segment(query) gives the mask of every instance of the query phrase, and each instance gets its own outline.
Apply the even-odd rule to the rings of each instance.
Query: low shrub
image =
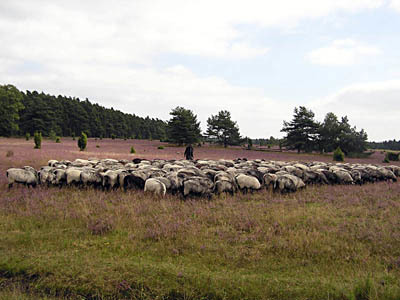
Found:
[[[34,142],[35,144],[34,149],[41,149],[42,135],[42,134],[43,133],[35,131],[37,132],[34,133]]]
[[[386,158],[390,161],[399,161],[399,153],[393,152],[387,152],[386,154]]]
[[[132,146],[131,145],[130,152],[131,154],[135,154],[136,152],[134,147]]]
[[[164,146],[160,145],[162,146],[158,146],[158,149],[162,149],[160,150],[164,149]]]
[[[81,132],[81,135],[78,140],[78,146],[80,150],[80,151],[84,151],[86,149],[87,143],[87,135],[83,132]]]
[[[30,133],[26,133],[25,136],[26,140],[29,141],[30,137]]]
[[[14,156],[14,152],[12,150],[8,150],[6,153],[6,157],[10,157]]]
[[[386,155],[382,162],[385,163],[389,163],[390,162],[388,158],[387,157]]]
[[[49,132],[49,136],[50,140],[51,140],[55,141],[56,139],[56,134],[54,130],[52,130]]]
[[[61,143],[61,138],[58,136],[57,135],[55,142],[57,143]]]
[[[96,145],[96,148],[100,148],[100,145]]]
[[[340,147],[339,147],[334,151],[333,156],[333,161],[337,161],[342,162],[344,161],[344,154]]]
[[[116,135],[115,134],[111,134],[111,138],[113,141],[116,137]]]

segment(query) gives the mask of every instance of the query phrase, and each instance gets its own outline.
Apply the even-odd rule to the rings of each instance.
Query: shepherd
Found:
[[[193,160],[193,148],[191,144],[189,144],[186,148],[184,154],[184,158],[185,156],[186,160]]]

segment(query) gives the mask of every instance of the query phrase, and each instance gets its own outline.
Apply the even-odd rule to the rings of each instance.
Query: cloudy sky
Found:
[[[125,112],[168,120],[171,109],[179,105],[194,110],[205,129],[207,117],[223,109],[229,110],[239,126],[242,134],[252,137],[281,136],[282,121],[292,119],[294,107],[302,105],[312,109],[320,122],[330,110],[340,117],[347,115],[351,124],[366,130],[370,140],[399,139],[400,117],[400,0],[249,0],[245,1],[227,0],[152,0],[84,1],[34,0],[0,0],[0,84],[12,84],[23,90],[35,90],[57,95],[74,96]]]

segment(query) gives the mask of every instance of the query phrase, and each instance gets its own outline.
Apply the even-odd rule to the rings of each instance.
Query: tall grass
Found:
[[[297,194],[283,195],[264,192],[248,195],[224,196],[208,201],[196,199],[184,201],[171,196],[161,199],[139,192],[103,192],[94,190],[58,189],[39,188],[34,190],[19,188],[9,191],[2,186],[0,202],[0,273],[3,277],[14,278],[26,283],[31,290],[49,295],[151,299],[155,298],[184,299],[328,299],[400,299],[400,184],[379,183],[374,185],[311,187]]]

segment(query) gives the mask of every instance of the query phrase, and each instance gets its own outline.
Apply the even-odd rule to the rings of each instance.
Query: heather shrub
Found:
[[[339,147],[334,151],[333,156],[333,160],[336,161],[340,161],[340,162],[344,161],[344,154],[340,147]]]
[[[6,153],[6,157],[12,157],[14,154],[15,153],[11,150],[8,150]]]
[[[42,136],[41,132],[37,132],[37,130],[34,134],[34,142],[35,144],[34,149],[41,149]]]
[[[390,161],[399,161],[399,153],[393,152],[387,152],[386,154],[386,158]]]
[[[30,133],[27,132],[25,135],[26,140],[29,141],[30,137]]]
[[[131,154],[135,154],[136,152],[134,147],[132,146],[131,145],[130,152]]]
[[[100,218],[99,219],[95,218],[89,219],[87,225],[88,230],[94,235],[103,235],[113,230],[114,228],[114,224],[113,220],[109,217],[104,219]]]
[[[78,146],[80,150],[80,151],[84,151],[86,149],[87,143],[87,135],[83,132],[82,131],[81,135],[78,140]]]

